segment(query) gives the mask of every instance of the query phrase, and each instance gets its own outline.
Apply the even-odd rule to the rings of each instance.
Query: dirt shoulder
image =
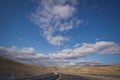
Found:
[[[104,75],[95,75],[91,74],[93,75],[89,74],[91,75],[87,74],[60,74],[60,76],[59,80],[120,80],[120,76]]]

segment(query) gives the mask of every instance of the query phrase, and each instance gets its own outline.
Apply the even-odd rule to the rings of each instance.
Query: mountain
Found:
[[[41,75],[49,73],[54,72],[54,69],[49,67],[45,67],[37,65],[34,65],[24,64],[10,59],[3,57],[0,56],[0,75],[3,76],[12,76],[10,75],[19,76],[24,76],[37,75]]]

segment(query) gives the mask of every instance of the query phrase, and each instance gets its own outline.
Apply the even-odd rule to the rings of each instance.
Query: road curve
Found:
[[[59,76],[59,74],[50,74],[50,75],[39,77],[41,76],[37,76],[35,77],[29,79],[31,80],[56,80]]]
[[[6,77],[0,78],[0,80],[58,80],[56,79],[60,76],[59,75],[58,73],[50,73],[52,74],[42,75],[37,76],[23,77]]]

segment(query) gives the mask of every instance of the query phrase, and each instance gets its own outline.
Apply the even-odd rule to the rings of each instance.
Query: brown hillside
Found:
[[[59,72],[65,73],[78,74],[82,73],[83,74],[96,74],[109,75],[116,75],[120,76],[120,65],[116,65],[112,66],[85,66],[71,67],[58,67]]]
[[[53,69],[48,67],[44,67],[37,65],[30,65],[21,63],[7,58],[1,57],[0,58],[0,75],[3,76],[1,75],[6,76],[14,75],[17,76],[25,76],[34,75],[38,75],[45,74],[53,72]]]

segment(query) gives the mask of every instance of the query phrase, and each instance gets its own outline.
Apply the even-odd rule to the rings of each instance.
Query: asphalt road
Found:
[[[7,78],[0,78],[0,80],[120,80],[120,76],[105,75],[96,75],[82,74],[66,74],[58,73],[60,74],[56,73],[51,73],[51,74],[36,76],[25,77],[21,77],[17,78],[19,77],[15,78],[9,78],[11,77]]]
[[[39,76],[27,77],[23,79],[15,79],[18,80],[56,80],[59,76],[59,74],[53,73],[45,75],[42,76]]]
[[[13,77],[8,77],[0,78],[0,80],[56,80],[59,76],[59,74],[57,73],[52,73],[50,74],[37,76],[24,77],[15,77],[17,78]]]
[[[57,80],[57,79],[60,80],[91,80],[91,79],[81,76],[77,75],[67,74],[63,74],[59,73],[61,74],[56,73],[58,74],[54,73],[50,73],[52,74],[42,75],[44,76],[39,76],[27,77],[22,79],[21,77],[21,79],[19,78],[14,80]],[[58,78],[59,78],[60,79],[58,79]]]

